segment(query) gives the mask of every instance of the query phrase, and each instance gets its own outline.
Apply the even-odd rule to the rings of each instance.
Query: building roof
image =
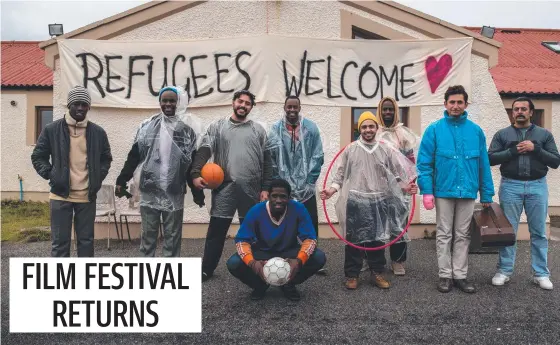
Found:
[[[83,39],[104,40],[109,39],[174,14],[202,4],[208,1],[187,0],[183,1],[151,1],[123,12],[42,42],[38,45],[46,51],[45,64],[54,70],[55,66],[55,61],[58,57],[58,40],[65,39]],[[378,0],[372,1],[353,1],[339,0],[341,3],[380,17],[421,33],[431,38],[473,37],[473,53],[488,59],[490,66],[496,64],[498,48],[502,45],[498,41],[490,39],[468,29],[441,20],[395,2]]]
[[[498,64],[490,70],[498,91],[502,94],[527,94],[560,95],[560,53],[556,53],[542,44],[544,42],[560,42],[560,30],[548,29],[496,28],[493,39],[502,43],[502,47],[499,49]],[[466,27],[471,31],[480,32],[481,27]]]
[[[45,65],[44,58],[45,52],[39,46],[40,41],[1,41],[1,87],[8,87],[48,88],[53,87],[53,71]]]

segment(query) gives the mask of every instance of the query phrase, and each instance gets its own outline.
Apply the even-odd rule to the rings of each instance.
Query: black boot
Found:
[[[260,300],[264,298],[266,294],[267,288],[263,288],[265,289],[256,289],[252,291],[251,295],[251,299],[254,300]]]
[[[464,292],[469,293],[475,293],[476,291],[476,289],[474,285],[466,280],[467,279],[454,279],[454,285]]]
[[[440,280],[437,286],[438,291],[443,292],[441,293],[446,293],[452,290],[452,279],[448,278],[440,278]]]
[[[202,272],[202,282],[205,282],[213,276],[213,274],[208,274],[204,272]]]
[[[299,301],[301,298],[301,296],[294,284],[292,284],[288,283],[288,284],[282,286],[281,289],[283,292],[285,297],[293,301]]]

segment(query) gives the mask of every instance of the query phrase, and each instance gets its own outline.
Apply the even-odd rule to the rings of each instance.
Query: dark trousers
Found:
[[[389,247],[390,257],[392,261],[401,263],[406,261],[407,257],[407,242],[398,242],[396,243],[395,243]]]
[[[231,274],[245,284],[254,289],[266,289],[269,285],[257,275],[245,264],[237,253],[230,257],[227,263],[227,267]],[[316,248],[314,252],[307,261],[301,268],[290,283],[296,285],[304,282],[322,268],[326,262],[326,256],[320,249]],[[293,248],[293,249],[280,253],[276,252],[254,251],[253,254],[255,260],[267,260],[274,257],[291,258],[296,258],[300,248]]]
[[[211,276],[219,263],[223,250],[228,230],[232,222],[233,218],[227,218],[211,217],[210,220],[207,233],[202,261],[202,272],[203,272]],[[243,222],[244,218],[239,218],[241,225]]]
[[[383,273],[386,264],[386,260],[384,250],[365,251],[346,245],[345,248],[345,259],[344,266],[345,276],[349,278],[358,278],[363,264],[363,258],[365,258],[371,270],[377,273]],[[375,241],[376,242],[371,242],[356,244],[361,247],[373,248],[384,245],[384,243]]]
[[[309,213],[310,214],[313,226],[316,232],[317,240],[317,244],[319,239],[318,228],[318,219],[317,202],[316,195],[315,195],[303,203]]]
[[[95,202],[83,203],[78,203],[56,200],[50,200],[50,210],[52,242],[51,257],[70,257],[70,251],[72,224],[74,225],[77,243],[77,253],[78,257],[94,257],[94,226],[96,210],[96,206]]]

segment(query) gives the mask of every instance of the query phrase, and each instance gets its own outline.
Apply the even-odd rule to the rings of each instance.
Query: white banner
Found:
[[[283,102],[288,94],[298,95],[304,104],[328,106],[373,106],[384,96],[392,96],[403,106],[441,105],[447,87],[460,84],[470,93],[471,79],[470,61],[473,38],[461,38],[430,40],[355,40],[317,39],[266,35],[266,36],[186,41],[59,40],[60,44],[62,93],[66,93],[73,85],[82,85],[88,88],[92,96],[92,106],[136,108],[158,108],[157,92],[165,85],[181,85],[189,92],[191,106],[214,106],[231,104],[233,93],[241,89],[248,89],[255,94],[257,102]]]
[[[10,332],[35,333],[51,332],[60,333],[128,333],[132,332],[151,333],[171,332],[180,333],[201,332],[202,324],[201,258],[10,258]]]

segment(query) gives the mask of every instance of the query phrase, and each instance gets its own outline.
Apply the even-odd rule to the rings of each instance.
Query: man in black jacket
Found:
[[[93,257],[94,224],[96,211],[96,196],[110,168],[112,160],[110,145],[105,131],[101,127],[87,120],[87,114],[90,108],[91,100],[88,90],[80,86],[75,86],[68,94],[67,106],[69,110],[62,119],[53,122],[45,127],[40,136],[31,156],[33,167],[42,178],[49,180],[50,190],[50,208],[52,239],[52,245],[51,256],[56,257],[69,257],[73,216],[77,242],[77,252],[79,257]]]
[[[526,212],[531,241],[532,268],[534,275],[533,282],[544,289],[550,290],[554,287],[549,278],[550,274],[547,263],[548,243],[546,236],[546,221],[548,209],[548,190],[546,176],[549,168],[557,169],[560,164],[560,155],[557,149],[553,136],[549,131],[531,123],[531,119],[534,109],[534,105],[530,99],[525,97],[520,97],[512,103],[512,115],[513,125],[498,131],[491,142],[488,152],[491,166],[500,164],[502,179],[499,192],[500,203],[505,215],[517,233],[518,226],[523,208]],[[498,271],[492,280],[492,285],[501,286],[508,282],[513,273],[516,251],[516,245],[500,249]]]
[[[116,195],[120,197],[126,194],[127,183],[138,169],[138,188],[140,192],[140,210],[142,222],[142,230],[140,252],[147,257],[154,257],[155,255],[160,218],[163,218],[164,233],[163,256],[168,257],[180,257],[184,205],[184,199],[187,183],[191,189],[195,203],[204,207],[204,191],[193,188],[190,171],[196,150],[197,135],[189,124],[189,117],[185,114],[188,101],[187,94],[181,87],[165,87],[160,92],[159,97],[161,112],[144,121],[139,128],[133,145],[123,168],[116,182]]]

